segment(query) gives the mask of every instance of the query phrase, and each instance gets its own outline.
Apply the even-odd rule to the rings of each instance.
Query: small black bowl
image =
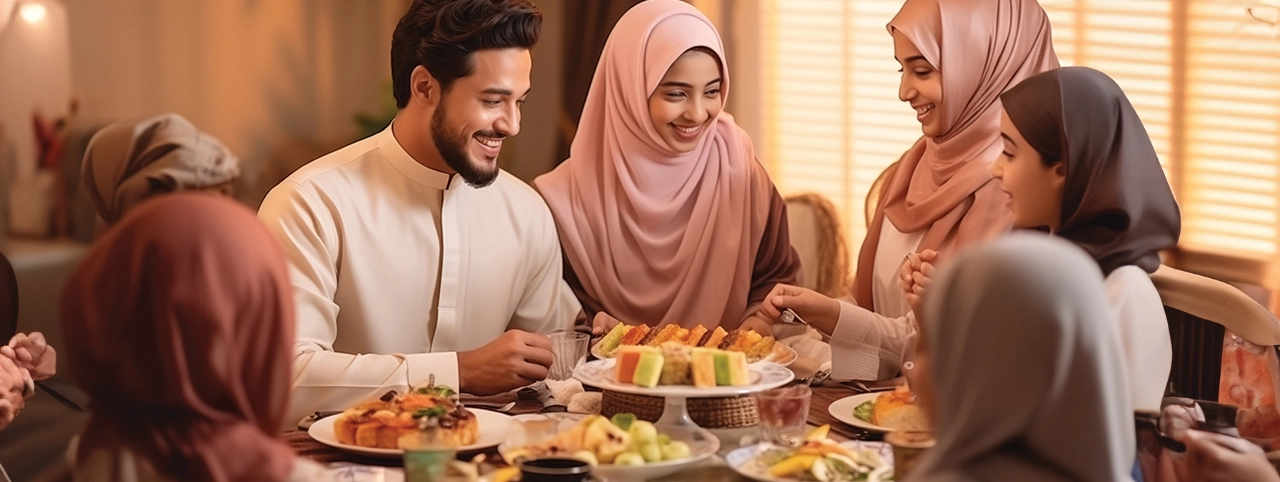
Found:
[[[520,462],[519,467],[522,474],[521,482],[585,482],[591,474],[591,467],[586,461],[570,458],[544,458]]]

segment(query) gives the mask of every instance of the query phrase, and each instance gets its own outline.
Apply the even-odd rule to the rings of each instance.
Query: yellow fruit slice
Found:
[[[490,474],[489,479],[492,482],[510,482],[519,478],[520,472],[518,468],[514,467],[506,467],[497,470]]]
[[[826,439],[830,430],[830,425],[822,425],[824,426],[817,427],[810,431],[805,437],[805,441],[812,441]]]
[[[772,477],[787,477],[800,474],[810,469],[818,458],[816,455],[797,455],[786,459],[769,468],[769,475]]]

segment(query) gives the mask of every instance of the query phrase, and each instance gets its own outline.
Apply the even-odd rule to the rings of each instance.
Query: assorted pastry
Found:
[[[429,385],[411,390],[404,395],[391,390],[380,398],[360,403],[340,414],[334,423],[335,436],[340,443],[371,448],[395,449],[402,448],[401,437],[408,435],[418,436],[428,431],[441,444],[452,446],[463,446],[476,443],[480,427],[476,415],[459,404],[457,392],[444,385]]]
[[[691,329],[672,324],[666,325],[660,328],[652,328],[646,325],[632,325],[618,324],[601,339],[596,348],[596,353],[603,358],[615,357],[621,347],[634,346],[659,347],[665,343],[672,342],[689,347],[710,348],[743,353],[750,364],[762,360],[773,352],[775,340],[772,336],[764,336],[752,330],[736,329],[728,332],[720,326],[712,330],[700,324]]]
[[[707,388],[721,386],[742,386],[751,384],[744,352],[689,346],[677,341],[667,341],[658,347],[642,346],[623,346],[616,351],[615,380],[620,383],[633,384],[650,388],[659,385],[692,385],[699,388]]]
[[[874,399],[863,403],[855,407],[853,416],[861,420],[879,426],[894,430],[916,431],[929,429],[929,423],[924,411],[908,388],[904,385],[888,392],[883,393]]]

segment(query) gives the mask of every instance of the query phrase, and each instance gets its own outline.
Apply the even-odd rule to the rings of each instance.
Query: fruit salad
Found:
[[[873,450],[847,447],[827,437],[830,427],[825,425],[813,430],[798,447],[763,446],[759,454],[747,462],[743,469],[750,472],[787,480],[830,482],[851,482],[856,481],[883,482],[892,480],[892,466]]]
[[[652,423],[637,419],[633,413],[615,414],[611,419],[596,415],[588,416],[569,430],[558,434],[545,441],[506,451],[502,456],[513,465],[520,460],[556,456],[582,459],[593,465],[604,464],[635,466],[676,460],[691,457],[691,449],[687,443],[672,439],[667,435],[659,432]]]

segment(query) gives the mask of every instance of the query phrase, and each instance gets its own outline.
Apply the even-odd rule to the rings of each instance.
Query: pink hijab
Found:
[[[892,179],[887,184],[860,253],[854,295],[861,306],[872,310],[872,269],[885,216],[902,233],[925,232],[918,248],[938,250],[942,261],[958,247],[998,236],[1009,228],[1012,216],[1005,203],[1006,197],[990,176],[990,165],[1001,152],[999,95],[1028,77],[1058,67],[1047,16],[1036,0],[908,0],[887,26],[889,33],[902,32],[942,76],[946,133],[936,138],[922,137],[901,159]]]
[[[96,243],[70,280],[62,298],[62,325],[64,332],[78,334],[66,339],[73,374],[92,400],[92,414],[78,450],[81,462],[96,450],[127,450],[145,459],[160,473],[182,481],[286,481],[296,459],[291,449],[274,435],[283,424],[291,380],[291,352],[294,331],[292,291],[283,254],[252,212],[230,200],[204,193],[177,193],[148,201],[132,209]]]
[[[728,113],[721,112],[695,150],[685,155],[671,151],[652,124],[647,100],[672,64],[687,50],[703,46],[716,54],[722,64],[722,100],[727,98],[730,85],[722,42],[712,23],[698,9],[678,0],[653,0],[637,4],[619,20],[606,42],[567,161],[534,181],[555,216],[566,258],[585,289],[611,315],[631,323],[697,325],[728,324],[733,327],[745,317],[755,255],[766,225],[772,186],[756,159],[749,139]]]

